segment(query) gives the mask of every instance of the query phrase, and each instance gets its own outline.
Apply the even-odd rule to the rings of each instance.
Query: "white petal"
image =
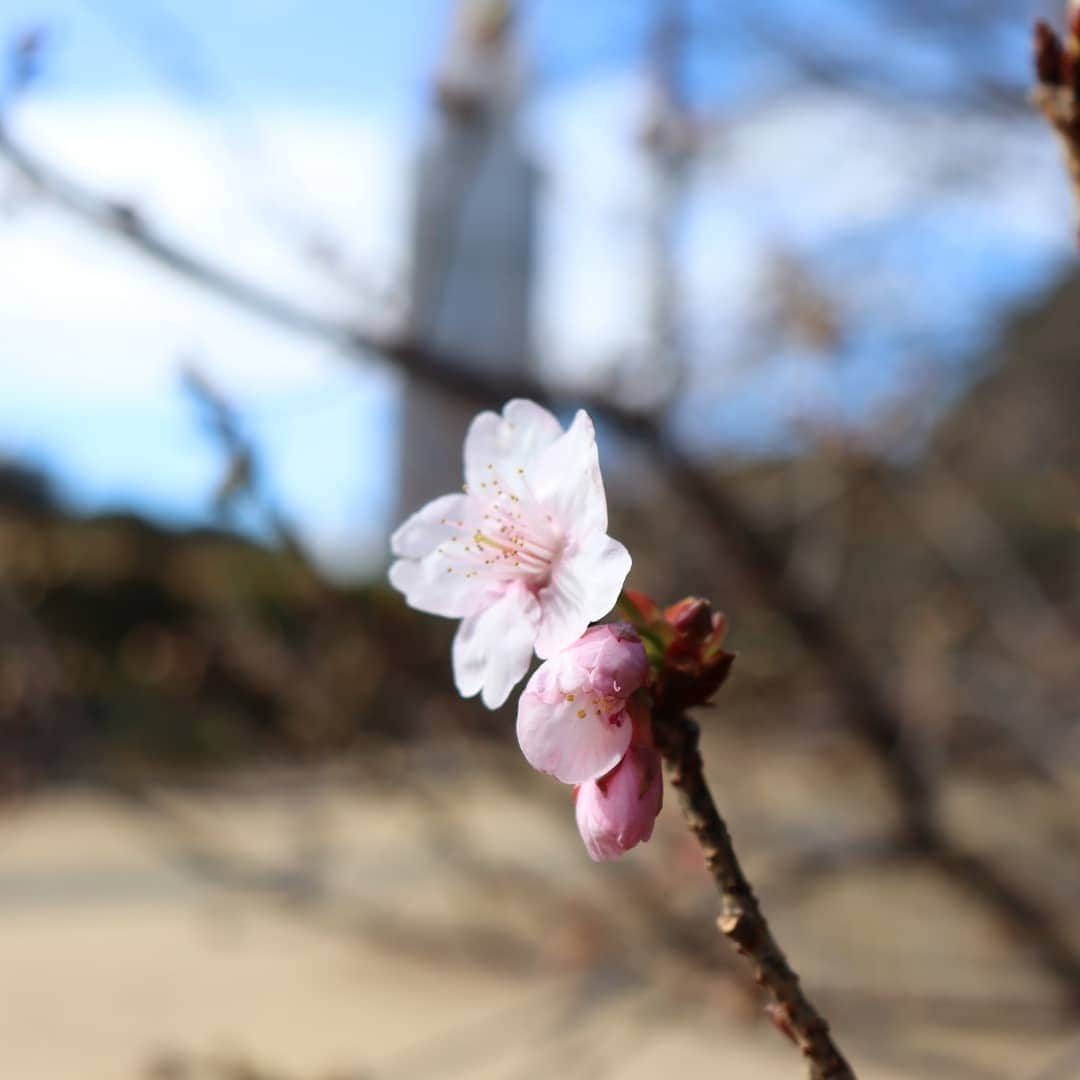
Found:
[[[630,569],[632,560],[626,548],[619,542],[601,533],[594,533],[575,549],[569,550],[555,566],[550,583],[539,594],[542,616],[535,646],[537,656],[545,660],[578,639],[590,623],[604,617],[614,607]]]
[[[392,585],[405,595],[406,603],[414,609],[435,615],[452,618],[470,617],[489,605],[493,588],[497,587],[484,575],[467,576],[460,566],[454,566],[438,550],[420,560],[400,559],[390,566],[389,578]]]
[[[459,533],[459,523],[464,527],[470,526],[475,509],[466,495],[448,494],[431,501],[407,519],[394,533],[391,539],[391,549],[394,555],[401,557],[422,558],[435,549],[438,545]]]
[[[407,519],[392,536],[391,545],[394,554],[402,557],[390,567],[390,583],[403,593],[409,606],[428,613],[456,619],[472,615],[485,607],[494,585],[485,574],[467,575],[468,566],[452,557],[455,547],[463,548],[468,542],[468,537],[481,521],[481,513],[475,500],[460,494],[450,494],[433,500]]]
[[[536,628],[540,613],[536,598],[521,585],[513,585],[499,598],[484,610],[462,621],[454,640],[452,654],[455,683],[462,697],[470,697],[481,691],[483,703],[492,710],[505,702],[511,690],[527,672],[531,658]]]
[[[536,496],[567,536],[584,535],[594,531],[605,533],[607,528],[607,503],[599,466],[598,453],[592,421],[583,410],[579,410],[569,430],[541,452],[531,473],[531,479]]]
[[[538,657],[545,660],[577,641],[586,630],[590,621],[583,607],[583,587],[576,577],[560,568],[560,573],[552,575],[552,580],[539,594],[542,615],[535,643],[535,650]]]
[[[632,738],[632,722],[625,711],[619,713],[613,722],[606,716],[598,716],[585,695],[576,695],[573,701],[564,699],[554,705],[546,703],[526,689],[519,703],[517,722],[517,735],[523,754],[533,767],[568,784],[582,783],[603,776],[616,765],[626,752]]]
[[[504,485],[517,475],[517,469],[529,469],[543,449],[561,437],[564,431],[558,421],[550,412],[533,402],[525,399],[514,399],[505,405],[501,416],[491,411],[481,412],[471,423],[464,444],[465,481],[474,495],[480,491],[480,484],[489,481],[489,465],[501,472]]]

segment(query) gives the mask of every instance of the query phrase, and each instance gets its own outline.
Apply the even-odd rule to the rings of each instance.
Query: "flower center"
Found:
[[[623,721],[625,706],[623,701],[603,695],[595,691],[586,692],[584,701],[578,709],[576,714],[579,719],[584,720],[591,717],[597,719],[604,720],[613,727],[620,727]],[[569,693],[564,696],[567,703],[574,703],[577,696],[573,693]]]
[[[480,522],[472,528],[464,521],[442,521],[458,533],[438,549],[454,564],[448,570],[459,569],[469,577],[481,574],[506,579],[524,580],[531,588],[542,588],[550,579],[552,567],[562,555],[564,540],[551,515],[542,506],[527,482],[524,470],[519,468],[513,481],[504,481],[490,464],[487,479],[480,484],[481,492],[464,489],[477,513],[470,515],[471,523]]]

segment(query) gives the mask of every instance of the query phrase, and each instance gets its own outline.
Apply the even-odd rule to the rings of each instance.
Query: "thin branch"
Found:
[[[669,770],[670,780],[679,793],[684,817],[698,841],[723,903],[718,927],[752,966],[755,980],[770,995],[769,1013],[777,1027],[794,1041],[808,1061],[810,1080],[854,1080],[855,1074],[830,1035],[828,1024],[803,992],[799,980],[772,933],[736,855],[729,832],[716,807],[704,777],[697,725],[682,714],[654,715],[654,738]]]
[[[1077,79],[1077,51],[1080,46],[1080,13],[1069,7],[1069,24],[1064,42],[1044,21],[1037,21],[1034,28],[1033,54],[1036,85],[1030,100],[1058,137],[1075,201],[1080,208],[1080,86]]]

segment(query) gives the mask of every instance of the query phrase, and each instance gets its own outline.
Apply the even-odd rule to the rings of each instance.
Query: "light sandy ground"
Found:
[[[575,929],[553,908],[524,904],[445,870],[438,832],[412,805],[334,784],[195,794],[163,793],[153,812],[95,793],[41,797],[0,817],[0,1077],[16,1080],[129,1080],[186,1076],[181,1061],[244,1060],[286,1080],[582,1077],[781,1078],[803,1075],[797,1057],[767,1023],[748,1021],[758,1013],[730,974],[685,980],[674,961],[620,965],[618,953],[592,952],[588,916]],[[989,937],[978,920],[958,919],[948,939],[949,995],[940,988],[940,944],[925,930],[936,898],[933,885],[910,877],[856,874],[853,884],[775,913],[792,948],[846,1035],[864,1078],[940,1077],[1059,1080],[1080,1076],[1080,1056],[1069,1065],[1070,1031],[1039,1015],[1045,986]],[[619,920],[618,891],[599,892],[560,818],[530,814],[527,803],[485,790],[474,819],[476,837],[500,858],[506,837],[530,836],[534,857],[561,890],[579,889]],[[913,1017],[874,1003],[897,982],[898,971],[911,998],[925,1004]],[[876,888],[889,908],[891,951],[866,913]],[[979,998],[1020,998],[1021,1007],[980,1019]],[[493,934],[512,928],[527,944],[520,956],[503,938],[486,944],[477,927]],[[960,1011],[934,1018],[935,1000],[968,1001],[975,1020]],[[457,945],[462,910],[468,914],[468,945]],[[416,926],[430,927],[430,940],[417,937]]]

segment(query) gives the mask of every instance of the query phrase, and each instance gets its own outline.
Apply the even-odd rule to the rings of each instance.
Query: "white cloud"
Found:
[[[320,312],[357,319],[370,298],[344,287],[309,258],[306,248],[321,235],[331,235],[349,267],[370,266],[384,275],[386,267],[402,263],[408,166],[390,132],[363,118],[326,119],[284,114],[265,120],[274,157],[286,162],[290,180],[277,183],[259,161],[248,177],[240,176],[246,164],[222,144],[213,121],[181,111],[126,103],[62,104],[48,102],[24,109],[18,127],[38,153],[96,189],[145,213],[160,230],[186,247]],[[96,331],[109,322],[159,327],[167,335],[186,327],[211,338],[232,323],[232,311],[106,239],[48,207],[30,204],[0,229],[0,251],[6,264],[20,269],[5,282],[0,308],[5,320],[86,322]],[[283,218],[273,202],[286,203],[290,186],[300,192],[307,230]],[[286,353],[279,347],[259,369],[265,379],[280,376]]]

